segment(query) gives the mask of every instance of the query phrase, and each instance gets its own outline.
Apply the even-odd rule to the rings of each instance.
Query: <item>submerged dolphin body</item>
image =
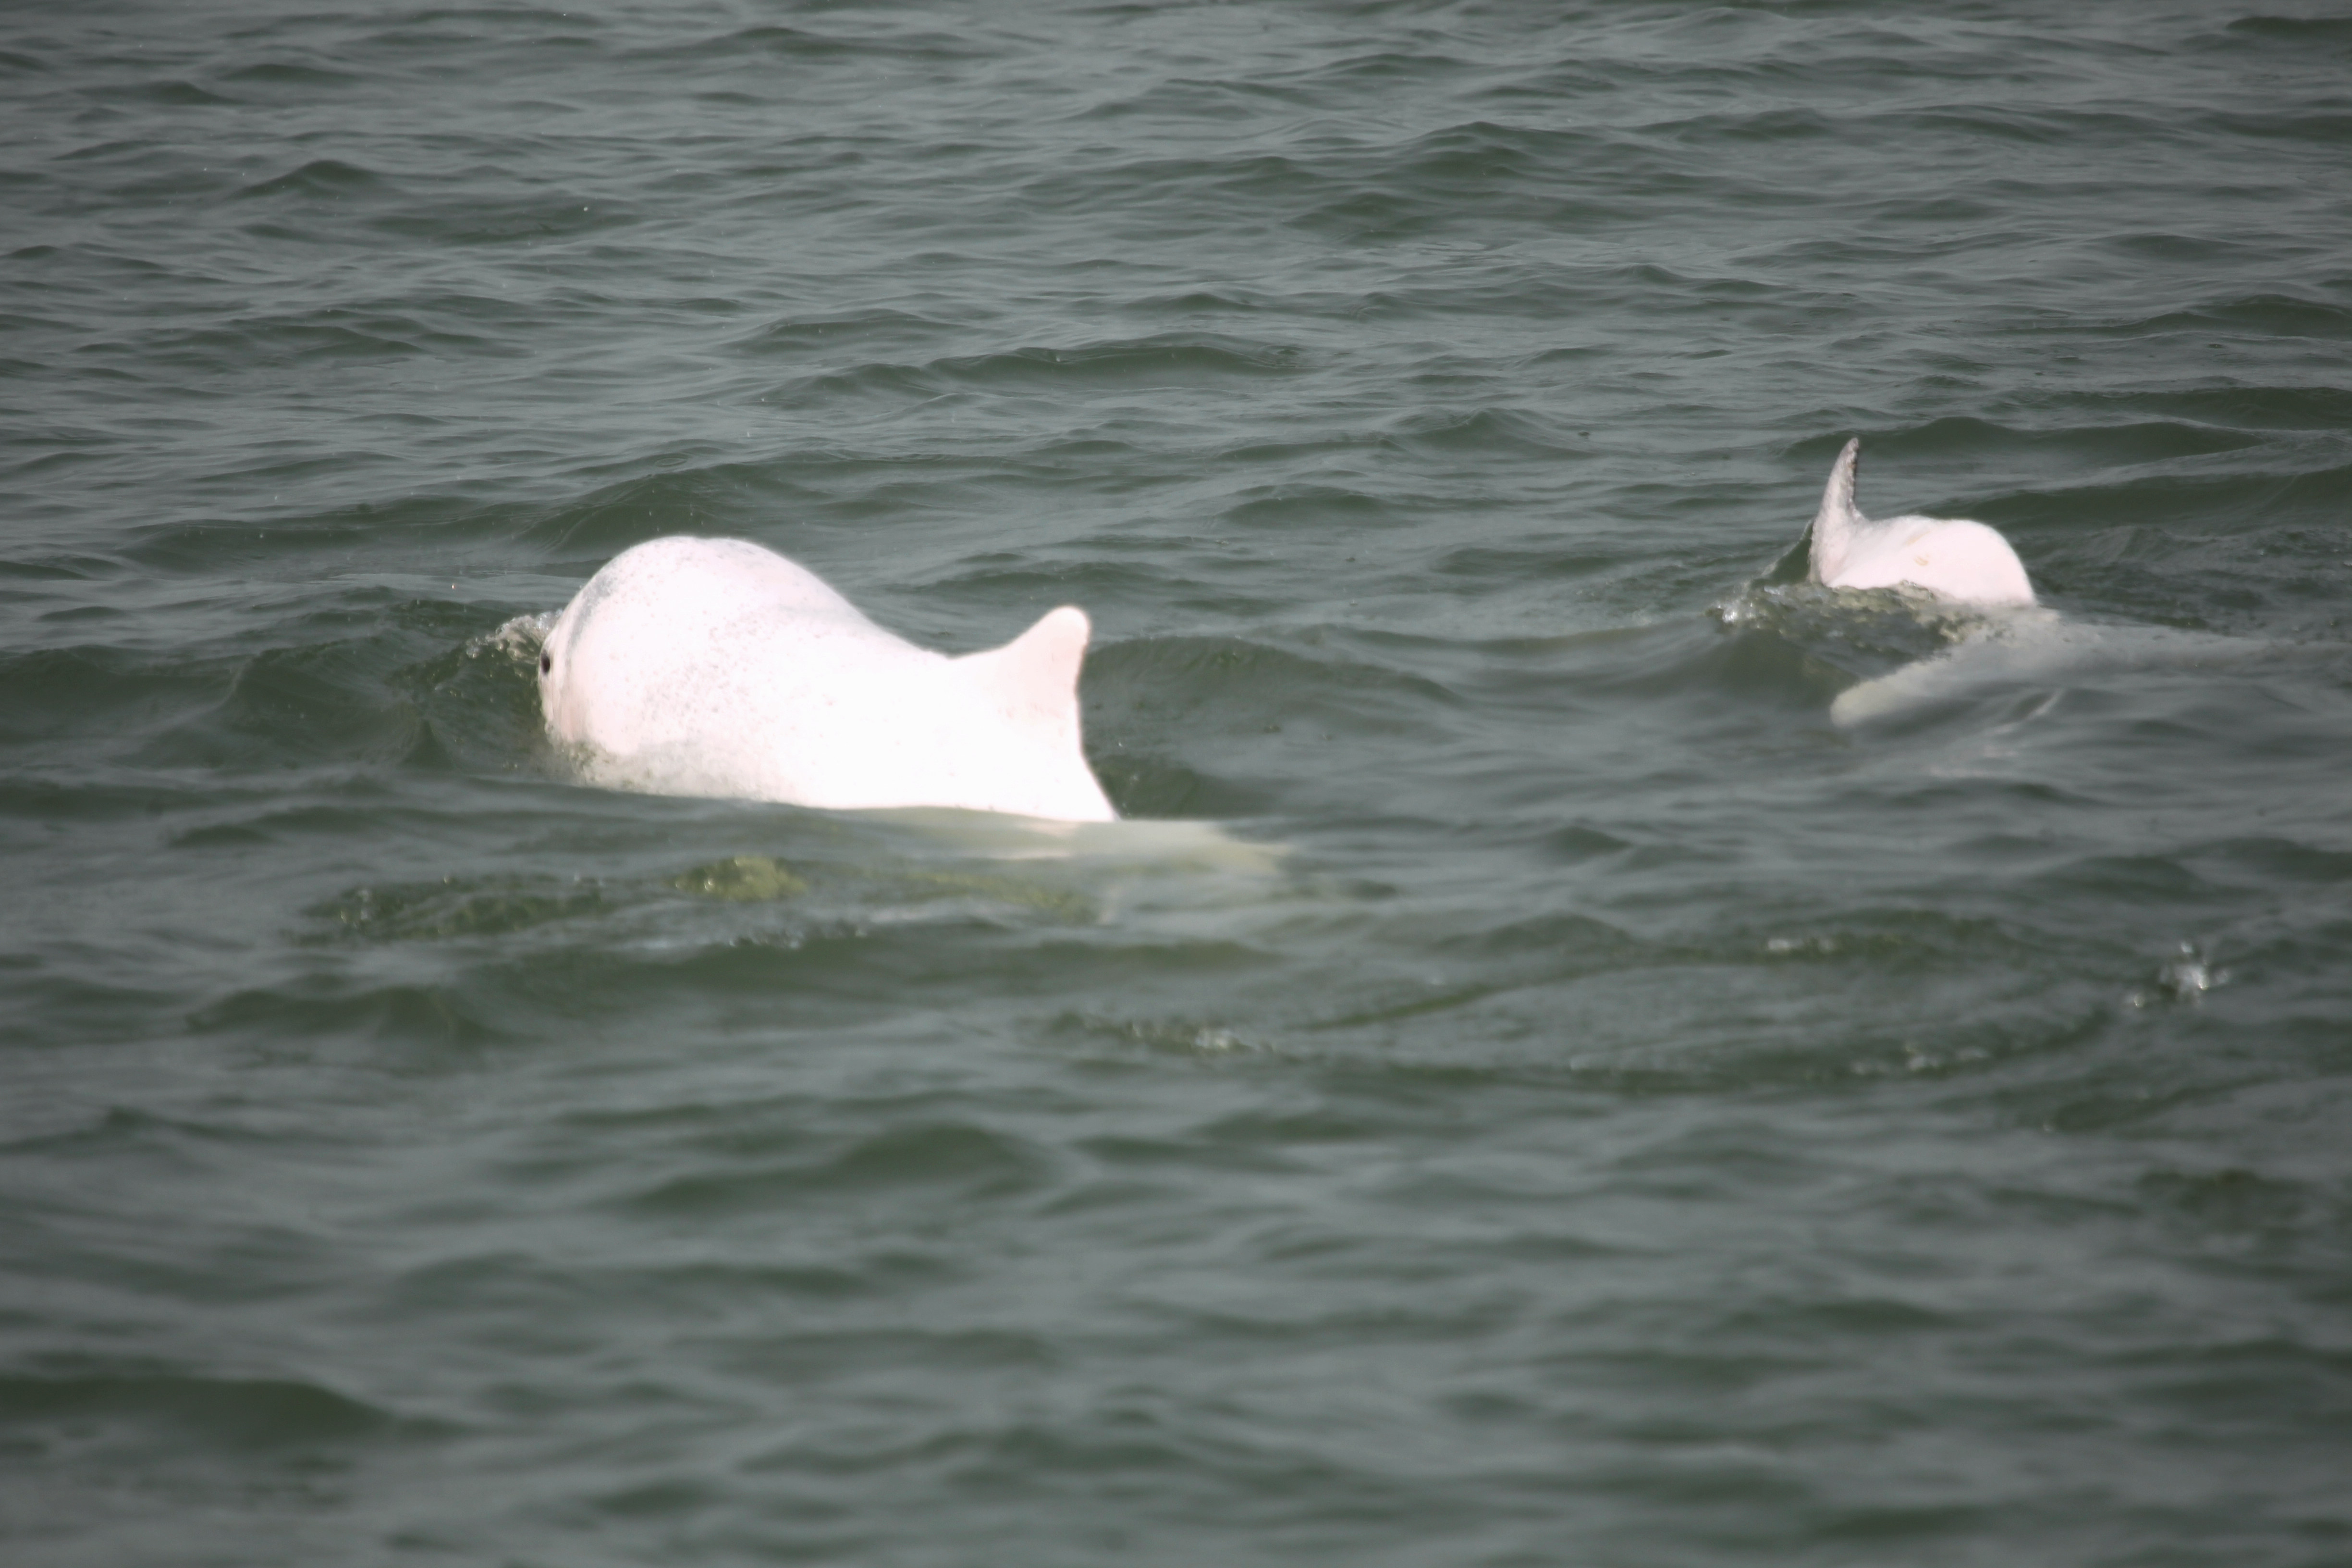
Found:
[[[549,629],[539,661],[541,704],[551,736],[572,752],[587,783],[656,793],[752,798],[834,809],[944,806],[1081,823],[1117,818],[1082,752],[1076,682],[1091,629],[1082,610],[1057,607],[1007,646],[955,658],[916,647],[879,627],[815,574],[763,547],[743,541],[671,536],[641,543],[612,560],[586,584]]]
[[[2274,651],[2261,642],[2173,628],[2093,624],[2065,620],[2047,609],[2036,608],[1978,623],[1940,652],[1848,689],[1834,698],[1830,711],[1833,723],[1851,728],[2006,689],[2044,691],[2053,700],[2069,689],[2111,683],[2158,669],[2222,669],[2249,663]]]
[[[1869,589],[1909,584],[1943,598],[1984,605],[2032,605],[2036,602],[2029,579],[2013,549],[1998,531],[1975,521],[1937,519],[1910,514],[1874,521],[1863,516],[1853,499],[1860,438],[1850,439],[1833,466],[1811,535],[1811,579],[1832,588]]]

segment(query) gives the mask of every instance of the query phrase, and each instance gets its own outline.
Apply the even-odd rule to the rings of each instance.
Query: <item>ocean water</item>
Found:
[[[9,1564],[2341,1564],[2352,1562],[2352,23],[2327,4],[872,5],[714,0],[449,6],[89,3],[0,15],[0,1552]],[[555,610],[613,553],[678,531],[753,538],[818,570],[888,627],[952,652],[994,646],[1064,602],[1095,619],[1083,692],[1089,755],[1129,824],[1070,835],[957,813],[840,814],[583,788],[544,741],[521,618]],[[1832,456],[1856,434],[1865,509],[1979,517],[2011,538],[2055,618],[2019,633],[1788,580]]]

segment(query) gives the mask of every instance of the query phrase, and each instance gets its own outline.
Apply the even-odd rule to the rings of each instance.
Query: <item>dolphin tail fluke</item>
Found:
[[[1855,487],[1860,441],[1857,437],[1849,440],[1833,465],[1811,532],[1811,575],[1815,581],[1828,581],[1843,563],[1854,528],[1866,521],[1855,503]]]

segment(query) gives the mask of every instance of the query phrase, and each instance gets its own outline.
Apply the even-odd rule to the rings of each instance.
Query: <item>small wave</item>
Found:
[[[751,356],[841,351],[858,344],[921,342],[953,331],[950,322],[902,310],[883,309],[852,313],[837,313],[811,319],[791,318],[772,322],[736,339],[731,346],[738,353]]]
[[[2226,25],[2224,31],[2234,35],[2304,47],[2315,44],[2333,45],[2352,52],[2352,17],[2317,16],[2300,17],[2263,15],[2234,19]]]
[[[2076,469],[2104,466],[2130,466],[2241,450],[2256,444],[2253,437],[2200,422],[2137,419],[2124,422],[2078,423],[2039,426],[2008,426],[1975,416],[1946,416],[1912,427],[1865,431],[1870,448],[1878,459],[1950,457],[1963,459],[1973,473],[2006,472],[2021,458],[2043,462],[2061,458]],[[1801,458],[1810,462],[1830,445],[1807,442]]]
[[[2230,133],[2257,140],[2306,142],[2333,149],[2352,148],[2352,114],[2337,110],[2259,113],[2209,111],[2207,117]]]
[[[1413,415],[1398,421],[1387,434],[1404,450],[1433,455],[1479,454],[1552,458],[1583,455],[1565,424],[1526,410],[1492,407]]]
[[[386,655],[403,639],[393,632],[377,638],[270,649],[239,661],[222,700],[203,711],[187,714],[149,740],[138,754],[149,765],[238,769],[335,760],[403,761],[413,753],[425,732],[414,705],[385,688]]]
[[[1088,721],[1115,734],[1147,721],[1161,733],[1178,722],[1193,743],[1212,736],[1239,738],[1277,734],[1286,723],[1381,731],[1424,712],[1433,702],[1444,708],[1456,700],[1444,685],[1423,675],[1327,649],[1306,652],[1233,637],[1172,637],[1111,644],[1090,655],[1087,673]]]
[[[1676,140],[1696,147],[1729,143],[1744,145],[1756,142],[1792,142],[1821,141],[1843,135],[1844,128],[1828,114],[1813,110],[1777,108],[1753,111],[1719,111],[1682,120],[1653,123],[1643,128],[1649,134],[1672,134]]]
[[[121,346],[148,363],[191,371],[234,374],[247,372],[256,363],[381,361],[429,355],[449,345],[425,343],[414,320],[380,317],[359,318],[350,312],[335,311],[304,317],[248,319],[209,327],[164,329],[131,336]]]
[[[289,172],[241,188],[235,194],[237,198],[255,199],[294,195],[321,200],[340,200],[349,196],[389,189],[389,183],[371,170],[333,159],[313,160]]]
[[[369,221],[373,230],[437,245],[467,246],[504,246],[570,238],[604,230],[631,226],[641,221],[635,206],[614,198],[557,193],[486,200],[476,195],[427,202],[410,202],[394,210],[379,211]],[[605,308],[609,301],[594,299],[593,305]]]
[[[82,89],[89,96],[102,101],[173,108],[206,108],[233,106],[238,101],[183,79],[162,81],[109,85]]]
[[[1311,654],[1235,638],[1185,637],[1110,644],[1089,654],[1085,688],[1088,758],[1121,811],[1146,816],[1246,817],[1266,815],[1276,805],[1268,780],[1292,773],[1297,749],[1320,745],[1338,734],[1387,736],[1424,728],[1456,704],[1444,685],[1426,677],[1327,649]]]
[[[749,58],[785,61],[839,61],[855,59],[959,61],[986,58],[991,52],[969,35],[913,29],[863,34],[824,33],[778,24],[763,24],[680,43],[627,50],[625,58],[669,64],[705,63],[736,64]]]
[[[2084,336],[2142,336],[2178,332],[2242,332],[2266,342],[2281,338],[2306,338],[2335,342],[2352,337],[2352,308],[2306,297],[2264,292],[2167,310],[2150,315],[2086,321],[2070,328]],[[2124,236],[2109,242],[2120,246],[2166,246],[2174,242],[2169,236]],[[2345,396],[2340,388],[2324,388],[2324,392]]]
[[[1239,286],[1222,285],[1192,289],[1179,293],[1146,296],[1122,302],[1121,309],[1136,314],[1153,316],[1255,315],[1277,310],[1277,302],[1271,297]]]
[[[180,1445],[191,1441],[247,1454],[328,1445],[338,1446],[446,1432],[441,1424],[417,1422],[312,1382],[287,1379],[236,1378],[145,1368],[48,1374],[0,1373],[0,1425],[14,1428],[20,1438],[63,1427],[102,1431],[114,1441],[148,1440]]]
[[[1211,334],[1172,333],[1135,340],[1114,340],[1064,349],[1040,346],[978,355],[946,357],[917,365],[870,366],[846,374],[937,389],[950,386],[1002,389],[1033,385],[1154,387],[1190,384],[1215,384],[1233,377],[1255,378],[1295,372],[1307,366],[1307,355],[1299,348]]]
[[[1322,483],[1252,487],[1241,500],[1224,508],[1216,517],[1220,525],[1237,531],[1316,527],[1338,531],[1391,525],[1402,521],[1390,500],[1361,491]]]
[[[549,510],[527,527],[528,537],[574,553],[580,562],[598,565],[634,544],[669,534],[740,533],[733,520],[746,510],[747,475],[730,466],[705,466],[635,476],[602,487],[581,499]]]
[[[2215,1237],[2260,1238],[2284,1241],[2305,1231],[2316,1232],[2337,1205],[2331,1194],[2311,1183],[2275,1173],[2265,1173],[2233,1165],[2197,1170],[2168,1168],[2151,1171],[2138,1179],[2137,1189],[2177,1223]]]
[[[2074,395],[2072,404],[2089,412],[2109,409],[2150,413],[2170,420],[2237,430],[2336,432],[2352,426],[2352,388],[2326,385],[2245,385],[2089,391]]]
[[[284,61],[265,61],[222,71],[218,80],[303,89],[339,89],[358,85],[367,79],[359,74],[318,66]]]
[[[1054,1166],[1043,1150],[1023,1138],[965,1122],[900,1126],[791,1163],[675,1175],[628,1200],[632,1208],[673,1218],[715,1218],[730,1214],[767,1211],[819,1199],[837,1201],[853,1194],[902,1192],[908,1188],[934,1189],[953,1201],[1002,1201],[1045,1187],[1053,1179]]]

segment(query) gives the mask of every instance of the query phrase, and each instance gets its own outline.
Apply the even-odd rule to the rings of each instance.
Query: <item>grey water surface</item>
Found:
[[[2352,19],[2322,3],[840,5],[770,0],[384,5],[87,2],[0,13],[0,1558],[11,1564],[2341,1564],[2352,1562]],[[1067,837],[950,814],[837,814],[581,788],[542,738],[523,616],[547,613],[632,542],[682,531],[750,537],[809,564],[902,636],[955,652],[997,645],[1063,602],[1095,617],[1083,696],[1091,758],[1129,826]],[[1852,434],[1867,510],[1978,516],[2013,540],[2071,649],[1847,727],[1830,705],[1953,635],[1913,604],[1772,581]]]

